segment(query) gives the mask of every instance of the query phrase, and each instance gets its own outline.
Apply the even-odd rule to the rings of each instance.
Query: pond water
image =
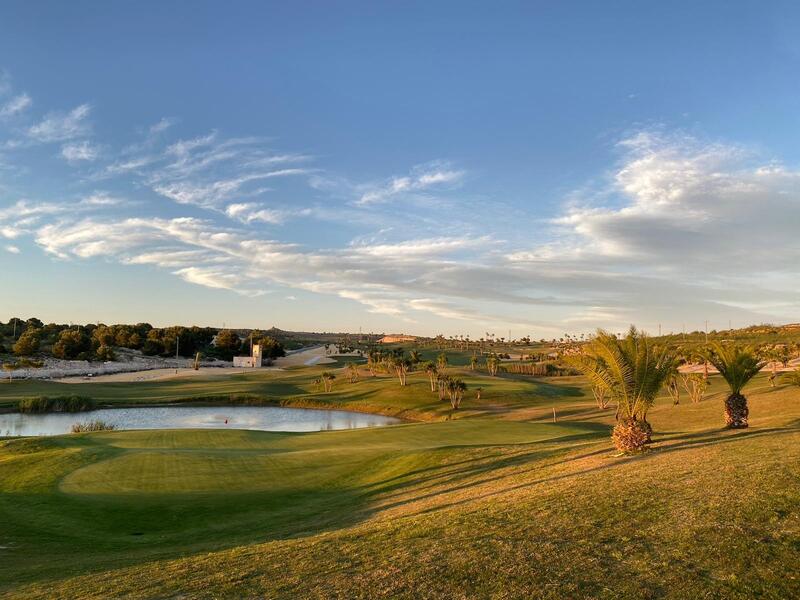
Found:
[[[114,424],[117,429],[182,429],[186,428],[233,429],[292,432],[307,432],[383,426],[403,422],[398,419],[384,416],[346,411],[271,407],[249,407],[241,406],[209,407],[167,406],[153,407],[104,409],[74,413],[27,414],[15,413],[0,414],[0,436],[23,436],[56,435],[69,433],[74,423],[100,420]]]

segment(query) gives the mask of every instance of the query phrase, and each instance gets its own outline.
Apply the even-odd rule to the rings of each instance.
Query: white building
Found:
[[[262,365],[262,350],[260,344],[255,344],[252,348],[252,352],[251,356],[241,356],[233,357],[233,367],[260,368]]]

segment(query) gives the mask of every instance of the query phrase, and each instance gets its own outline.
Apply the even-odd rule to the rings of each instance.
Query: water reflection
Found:
[[[74,423],[96,420],[102,420],[115,425],[117,429],[181,429],[185,428],[212,429],[239,429],[293,432],[307,432],[383,426],[402,422],[398,419],[377,415],[350,412],[278,407],[144,407],[134,408],[104,409],[77,413],[29,414],[12,413],[0,414],[0,436],[24,436],[55,435],[68,433]]]

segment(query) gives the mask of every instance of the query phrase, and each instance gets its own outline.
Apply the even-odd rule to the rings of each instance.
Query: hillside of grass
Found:
[[[84,385],[69,386],[109,403],[164,402],[195,394],[260,393],[299,402],[306,398],[336,407],[422,415],[427,421],[376,429],[296,434],[243,431],[122,431],[0,441],[0,594],[10,598],[84,597],[458,598],[465,597],[542,598],[784,598],[800,596],[800,391],[788,386],[770,387],[762,374],[747,388],[751,411],[749,430],[723,431],[722,386],[715,376],[710,393],[699,405],[660,398],[650,415],[656,438],[651,452],[633,457],[616,456],[609,439],[613,412],[598,410],[580,378],[535,379],[460,371],[470,385],[484,387],[480,403],[468,393],[463,410],[453,414],[430,393],[425,376],[413,375],[404,389],[391,376],[367,377],[351,385],[342,370],[331,395],[312,390],[320,367],[215,379]],[[0,396],[8,403],[32,393],[28,387],[65,386],[50,382],[0,384]]]

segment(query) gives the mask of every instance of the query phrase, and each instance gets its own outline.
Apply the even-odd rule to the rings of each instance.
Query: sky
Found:
[[[790,2],[177,2],[8,2],[0,6],[0,319],[35,316],[49,322],[131,322],[327,331],[551,337],[635,324],[651,332],[712,329],[800,321],[797,285],[800,268],[800,7]]]

